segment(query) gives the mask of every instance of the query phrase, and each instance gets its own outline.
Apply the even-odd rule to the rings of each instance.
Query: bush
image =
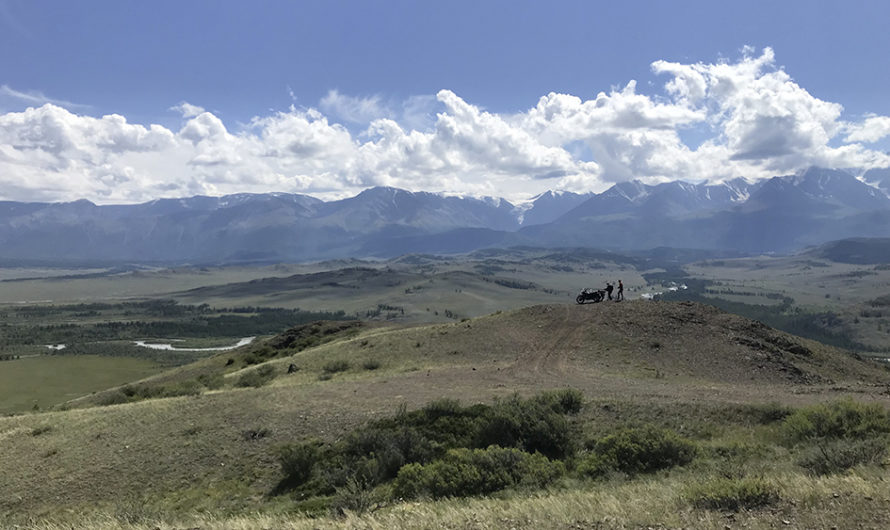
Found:
[[[380,368],[381,364],[379,361],[375,360],[371,359],[373,360],[368,360],[363,363],[362,367],[366,370],[375,370],[379,368]]]
[[[354,478],[363,488],[375,488],[392,480],[402,473],[409,477],[412,469],[421,469],[445,458],[448,449],[481,450],[492,445],[508,444],[526,456],[538,450],[538,460],[522,457],[523,465],[530,469],[519,482],[530,486],[547,484],[551,479],[552,467],[546,457],[573,456],[575,446],[575,431],[563,415],[556,411],[575,409],[574,398],[564,399],[561,392],[524,400],[517,396],[491,405],[477,404],[463,408],[457,400],[445,399],[431,402],[421,409],[409,412],[402,408],[395,417],[377,420],[355,430],[331,445],[321,447],[316,457],[315,476],[306,484],[301,484],[302,494],[331,495],[347,487],[349,479]],[[286,478],[279,486],[280,490],[292,488]],[[508,459],[503,465],[509,467],[517,463]],[[406,478],[404,484],[421,484]],[[513,477],[507,481],[513,485],[519,479]]]
[[[614,470],[632,474],[653,472],[658,470],[687,464],[692,461],[697,451],[696,446],[690,441],[680,437],[672,431],[648,427],[642,428],[628,428],[606,436],[592,443],[592,453],[582,460],[578,467],[579,473],[589,476],[600,476]]]
[[[767,425],[778,421],[783,420],[792,414],[792,409],[778,403],[773,402],[767,404],[753,405],[749,407],[752,414],[754,415],[756,422],[762,425]]]
[[[440,418],[447,417],[457,416],[461,414],[463,409],[458,400],[445,398],[428,403],[428,404],[421,409],[425,420],[429,422],[434,422]]]
[[[442,451],[439,446],[418,432],[415,428],[402,426],[392,429],[370,427],[353,432],[346,440],[341,449],[342,453],[354,463],[350,472],[354,475],[359,473],[368,484],[378,484],[395,478],[401,467],[408,463],[426,463],[441,455]]]
[[[550,458],[565,458],[575,453],[574,437],[569,422],[559,411],[563,405],[552,395],[544,395],[527,400],[522,400],[517,396],[498,402],[482,416],[474,445],[478,447],[486,447],[490,445],[497,445],[503,447],[518,447],[529,453],[539,452]]]
[[[322,368],[325,373],[331,374],[345,371],[350,368],[350,363],[345,360],[333,360],[325,364]]]
[[[704,509],[738,511],[744,509],[753,509],[776,503],[779,498],[777,490],[762,479],[753,478],[730,479],[721,477],[691,486],[686,490],[685,497],[694,507]]]
[[[146,400],[154,397],[173,397],[189,395],[197,395],[201,393],[203,387],[197,380],[188,380],[160,386],[154,388],[150,387],[142,387],[145,391],[143,396]]]
[[[552,461],[540,454],[530,454],[516,449],[493,446],[486,449],[471,450],[464,448],[449,450],[443,458],[426,465],[410,464],[400,470],[394,483],[393,492],[395,496],[405,498],[428,496],[435,498],[468,496],[485,494],[517,486],[540,487],[551,483],[565,473],[564,465],[558,461]]]
[[[374,506],[378,501],[378,497],[370,487],[365,483],[351,476],[344,486],[336,489],[336,493],[330,505],[330,511],[336,516],[342,516],[348,511],[358,514],[362,514]]]
[[[49,425],[44,425],[42,426],[36,427],[32,429],[30,434],[33,436],[39,436],[53,431],[53,427]]]
[[[218,389],[224,386],[225,382],[224,375],[216,373],[217,374],[203,374],[198,376],[197,380],[200,384],[209,389],[212,390]]]
[[[799,409],[785,419],[781,428],[781,433],[785,441],[790,444],[817,439],[865,438],[890,432],[890,416],[880,404],[865,404],[847,400],[835,402]]]
[[[130,398],[120,389],[107,393],[103,393],[98,400],[98,404],[101,406],[107,406],[126,403],[130,402]]]
[[[888,452],[888,441],[885,437],[860,440],[834,440],[810,449],[798,460],[798,464],[816,475],[825,475],[843,472],[858,465],[880,464]]]
[[[556,412],[562,414],[575,414],[581,411],[583,403],[583,394],[577,389],[566,388],[542,393],[536,399],[550,406]]]
[[[290,487],[296,487],[305,483],[311,478],[315,463],[319,454],[319,443],[314,441],[310,441],[302,443],[290,445],[280,448],[278,452],[278,460],[284,475],[283,483]]]
[[[256,369],[242,374],[237,381],[236,385],[240,387],[259,387],[264,385],[275,378],[275,367],[270,365],[265,365]]]

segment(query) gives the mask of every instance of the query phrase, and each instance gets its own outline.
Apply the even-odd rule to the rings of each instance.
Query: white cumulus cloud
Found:
[[[842,105],[814,97],[778,65],[770,48],[757,55],[748,47],[736,62],[696,63],[653,61],[651,71],[665,79],[658,95],[640,94],[635,80],[588,99],[569,94],[549,93],[524,111],[507,114],[490,113],[449,90],[396,103],[379,96],[355,97],[332,90],[313,108],[292,108],[253,118],[247,125],[227,124],[215,114],[187,101],[170,108],[185,120],[179,129],[131,123],[122,115],[93,117],[33,96],[33,108],[0,114],[0,198],[15,200],[70,200],[83,197],[101,203],[144,201],[161,197],[276,191],[306,193],[324,197],[346,196],[375,185],[523,199],[548,189],[600,191],[612,183],[635,178],[656,182],[668,179],[719,180],[737,177],[764,178],[814,165],[869,168],[890,166],[890,157],[865,145],[890,136],[890,117],[869,115],[860,121],[844,121]],[[682,140],[690,129],[706,136],[693,148]],[[3,86],[0,95],[26,95]],[[578,145],[586,145],[589,158],[581,160]]]
[[[848,133],[845,139],[846,142],[858,142],[873,143],[879,141],[884,138],[890,136],[890,117],[884,116],[869,115],[862,123],[847,125],[845,129]]]

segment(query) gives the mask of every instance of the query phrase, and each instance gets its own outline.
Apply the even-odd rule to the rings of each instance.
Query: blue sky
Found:
[[[795,171],[809,164],[856,168],[888,165],[890,61],[890,2],[769,2],[358,2],[85,2],[0,0],[0,198],[19,200],[65,200],[82,197],[99,202],[135,202],[165,196],[275,191],[342,197],[374,184],[521,199],[548,189],[599,190],[628,177],[654,181],[679,178],[716,181],[737,176],[758,178]],[[737,93],[725,93],[727,82],[739,86]]]

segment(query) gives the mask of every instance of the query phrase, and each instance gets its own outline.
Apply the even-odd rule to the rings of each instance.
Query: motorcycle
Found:
[[[597,289],[585,288],[577,295],[576,300],[576,304],[583,304],[588,302],[595,303],[600,302],[604,300],[606,296],[606,291],[601,289]]]

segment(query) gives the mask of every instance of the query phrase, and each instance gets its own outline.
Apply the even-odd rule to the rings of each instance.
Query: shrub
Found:
[[[126,403],[130,402],[130,398],[120,389],[107,393],[102,394],[97,403],[101,406],[106,406]]]
[[[42,426],[36,427],[32,429],[30,434],[33,436],[39,436],[53,431],[53,427],[49,425],[44,425]]]
[[[311,478],[313,471],[319,452],[319,443],[314,441],[307,442],[285,446],[279,449],[278,454],[278,460],[284,475],[283,483],[290,487],[296,487],[305,483]]]
[[[379,361],[375,360],[371,359],[373,360],[368,360],[363,363],[362,367],[366,370],[375,370],[379,368],[380,368],[381,364]]]
[[[491,445],[500,445],[499,450],[507,444],[526,457],[520,459],[527,470],[521,480],[513,477],[507,481],[511,485],[541,486],[552,480],[552,465],[546,457],[556,458],[574,455],[575,431],[563,415],[556,411],[575,409],[572,398],[563,401],[561,392],[525,400],[517,396],[491,405],[477,404],[463,408],[457,400],[445,399],[431,402],[421,409],[407,412],[404,405],[394,417],[377,420],[355,430],[335,443],[322,447],[317,454],[314,479],[300,488],[304,494],[331,495],[346,487],[349,479],[354,478],[365,488],[374,488],[395,479],[400,473],[409,478],[412,469],[421,469],[445,458],[448,449],[483,450]],[[506,468],[516,467],[516,453],[511,452],[500,455]],[[402,478],[408,495],[411,484],[422,486],[421,482]],[[279,489],[292,488],[287,480],[282,480]],[[536,451],[544,454],[531,459],[530,454]],[[434,471],[423,471],[425,478]],[[475,456],[474,465],[483,457]],[[488,455],[488,461],[497,456]],[[453,458],[449,465],[454,466]]]
[[[575,414],[581,411],[583,403],[583,394],[577,389],[567,388],[563,389],[545,392],[535,398],[548,405],[556,412],[562,414]]]
[[[550,458],[565,458],[575,453],[574,437],[569,423],[563,415],[556,411],[562,406],[557,400],[551,397],[540,397],[522,401],[517,395],[511,398],[497,403],[482,416],[475,442],[475,447],[486,447],[490,445],[498,445],[502,447],[518,447],[529,453],[539,452]]]
[[[200,384],[209,389],[213,390],[221,388],[225,383],[225,379],[223,375],[217,373],[215,374],[203,374],[198,376],[197,380]]]
[[[401,468],[394,483],[393,492],[396,497],[411,498],[422,496],[429,496],[434,498],[467,496],[485,494],[511,487],[519,486],[540,487],[551,483],[565,473],[564,465],[558,461],[552,461],[540,454],[530,454],[516,449],[493,446],[486,449],[471,449],[462,448],[449,450],[444,457],[426,465],[410,464]]]
[[[890,432],[890,416],[880,404],[863,404],[848,399],[827,404],[821,404],[797,410],[785,419],[781,427],[781,433],[786,442],[792,444],[815,439],[865,438]]]
[[[818,475],[825,475],[843,472],[858,465],[880,464],[888,452],[888,441],[885,437],[860,440],[833,440],[810,449],[804,453],[797,463],[812,473]]]
[[[350,368],[350,363],[345,360],[332,360],[325,364],[322,368],[325,373],[331,374],[345,371]]]
[[[275,367],[270,365],[266,365],[242,374],[237,381],[236,385],[240,387],[260,387],[272,380],[275,376]]]
[[[694,507],[703,509],[736,511],[757,508],[775,503],[779,498],[777,490],[761,478],[751,478],[731,479],[722,477],[713,479],[688,487],[684,496]]]
[[[403,426],[392,429],[372,427],[353,432],[346,440],[342,447],[342,453],[355,462],[353,473],[361,473],[364,480],[370,484],[378,484],[395,478],[401,467],[408,463],[426,463],[441,455],[442,451],[435,443],[423,435],[416,428]]]
[[[351,476],[347,481],[345,485],[336,489],[336,493],[331,502],[330,511],[337,516],[342,516],[348,511],[358,514],[362,514],[374,506],[378,501],[378,497],[369,485]]]
[[[792,413],[792,409],[778,403],[772,402],[771,403],[755,405],[750,406],[751,413],[754,415],[756,422],[762,425],[767,425],[784,419]]]
[[[202,386],[197,380],[188,380],[166,385],[162,385],[155,388],[151,387],[141,387],[145,391],[139,395],[145,399],[149,399],[155,397],[173,397],[189,395],[199,395],[202,391]]]
[[[463,408],[457,400],[445,398],[439,400],[433,401],[424,406],[422,410],[425,419],[430,422],[433,422],[443,417],[459,416]]]
[[[680,437],[672,431],[649,427],[624,429],[595,441],[592,445],[592,453],[582,460],[577,469],[582,475],[599,476],[613,470],[632,474],[653,472],[658,470],[687,464],[692,461],[697,451],[696,446],[690,441]]]

